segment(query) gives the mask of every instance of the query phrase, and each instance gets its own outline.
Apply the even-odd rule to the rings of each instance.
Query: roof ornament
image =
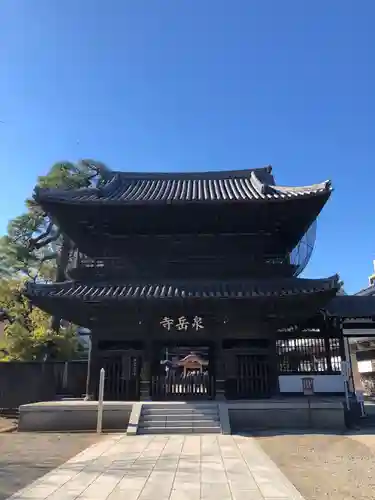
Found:
[[[251,171],[250,177],[253,186],[260,195],[264,195],[268,193],[268,185],[261,181],[254,171]]]

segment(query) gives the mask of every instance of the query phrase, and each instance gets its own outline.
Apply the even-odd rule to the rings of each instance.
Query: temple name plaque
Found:
[[[160,324],[163,328],[169,331],[173,329],[180,331],[186,331],[190,329],[197,331],[204,329],[203,318],[199,316],[195,316],[191,318],[185,316],[181,316],[177,318],[174,318],[165,316],[161,319]]]

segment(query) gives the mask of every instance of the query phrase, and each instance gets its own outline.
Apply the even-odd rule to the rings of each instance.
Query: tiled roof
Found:
[[[330,315],[345,318],[366,318],[375,316],[375,296],[365,296],[355,295],[349,296],[338,296],[331,300],[325,308],[326,312]]]
[[[361,290],[354,295],[356,296],[375,296],[375,285],[371,285]]]
[[[329,278],[317,280],[290,278],[277,281],[269,280],[265,281],[225,282],[187,282],[152,284],[148,283],[116,284],[86,284],[74,282],[67,282],[48,285],[29,283],[25,293],[30,297],[34,296],[74,298],[83,300],[98,301],[109,299],[119,300],[126,299],[200,299],[220,298],[241,299],[255,297],[261,297],[284,296],[315,293],[333,290],[337,290],[338,284],[338,275]]]
[[[102,203],[103,201],[111,203],[127,203],[131,204],[149,202],[153,203],[162,202],[166,203],[185,202],[259,201],[264,200],[282,200],[313,196],[321,194],[329,195],[332,189],[330,181],[303,187],[285,187],[275,185],[270,166],[260,169],[194,173],[136,173],[114,172],[110,181],[101,188],[88,188],[76,190],[36,189],[35,196],[37,201],[48,200],[73,203],[78,202]]]

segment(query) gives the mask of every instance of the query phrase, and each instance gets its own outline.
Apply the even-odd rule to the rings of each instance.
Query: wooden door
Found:
[[[107,356],[102,359],[102,365],[105,371],[104,399],[107,401],[136,401],[140,399],[140,374],[142,358],[138,353],[121,353],[113,355],[113,354]]]
[[[271,392],[271,384],[269,360],[268,355],[256,354],[241,354],[236,356],[237,370],[237,398],[242,399],[247,399],[269,397]]]

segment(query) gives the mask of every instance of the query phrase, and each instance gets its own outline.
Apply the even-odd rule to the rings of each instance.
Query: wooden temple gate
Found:
[[[180,370],[167,369],[156,357],[149,378],[149,395],[152,400],[214,400],[216,395],[216,381],[217,375],[214,364],[209,367],[202,368],[187,359],[195,355],[189,355],[179,362]],[[229,400],[263,398],[272,395],[274,385],[271,372],[269,356],[265,354],[234,350],[224,350],[224,359],[231,360],[232,370],[224,375],[225,381],[225,397]],[[141,398],[141,389],[142,369],[144,353],[142,350],[125,350],[123,351],[102,352],[98,361],[97,368],[103,367],[106,372],[104,394],[106,400],[119,401],[135,401]],[[188,361],[184,366],[184,359]]]
[[[194,358],[200,357],[192,353],[186,355],[186,351],[191,348],[184,346],[185,354],[175,361],[163,360],[156,348],[152,351],[154,358],[150,371],[142,376],[142,366],[145,366],[145,351],[141,349],[102,351],[95,365],[93,375],[103,367],[106,373],[105,384],[105,400],[134,401],[141,399],[141,387],[147,386],[147,397],[156,400],[213,400],[222,394],[227,400],[248,399],[258,399],[270,397],[278,393],[278,375],[309,374],[339,374],[341,369],[341,361],[344,357],[342,339],[338,337],[317,336],[306,338],[294,338],[280,339],[259,345],[259,341],[233,341],[233,345],[221,349],[209,348],[200,361]],[[198,351],[205,346],[190,347]]]

